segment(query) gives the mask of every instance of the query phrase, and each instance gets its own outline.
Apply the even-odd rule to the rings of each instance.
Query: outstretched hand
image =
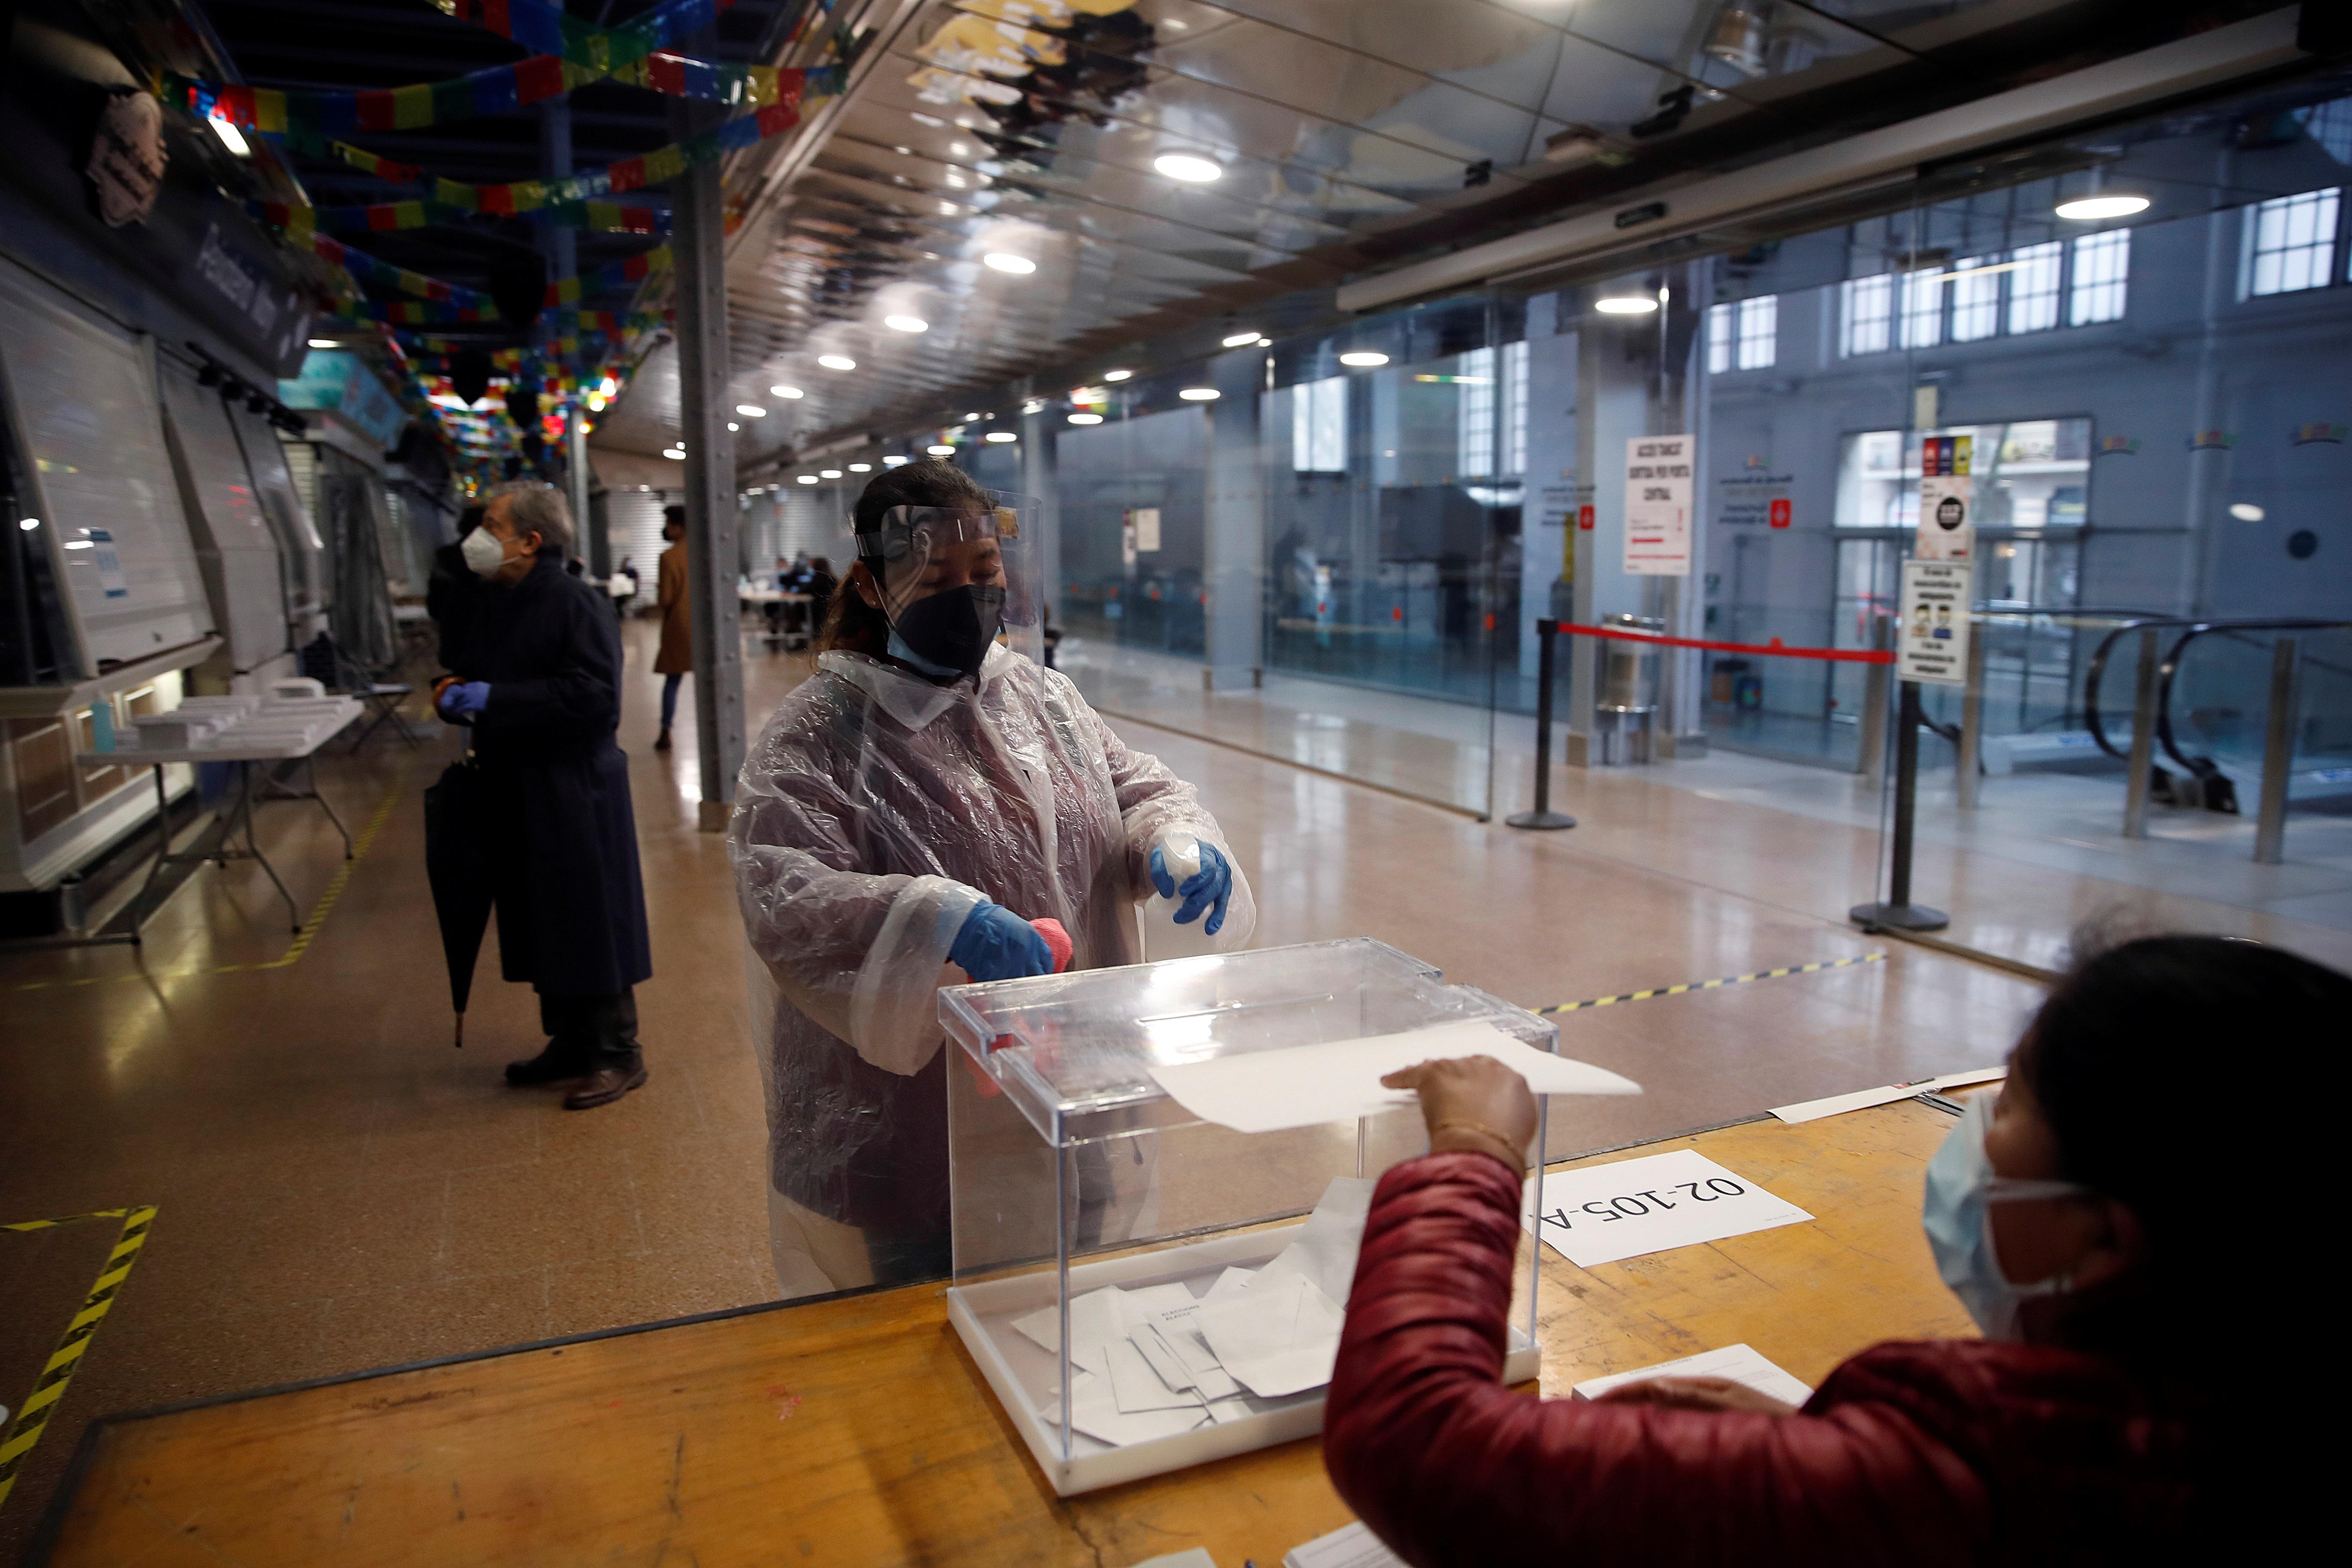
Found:
[[[1384,1087],[1414,1090],[1418,1096],[1433,1152],[1483,1150],[1525,1166],[1527,1150],[1536,1132],[1538,1116],[1534,1096],[1518,1072],[1488,1056],[1426,1061],[1386,1075],[1381,1080]]]
[[[1637,1404],[1713,1412],[1751,1412],[1783,1417],[1797,1413],[1798,1407],[1731,1380],[1709,1376],[1675,1376],[1649,1379],[1620,1385],[1600,1395],[1593,1403]]]

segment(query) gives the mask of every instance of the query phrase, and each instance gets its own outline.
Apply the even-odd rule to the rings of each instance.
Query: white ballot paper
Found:
[[[1770,1109],[1769,1114],[1787,1123],[1799,1123],[1848,1111],[1890,1103],[1926,1092],[1936,1092],[2005,1079],[2007,1068],[1991,1068],[1948,1073],[1927,1079],[1861,1090]]]
[[[1246,1052],[1191,1063],[1150,1067],[1150,1073],[1163,1089],[1196,1116],[1239,1131],[1255,1133],[1357,1119],[1415,1103],[1413,1092],[1381,1088],[1381,1076],[1423,1061],[1486,1055],[1518,1071],[1535,1093],[1641,1094],[1641,1086],[1604,1068],[1537,1050],[1489,1023],[1473,1020],[1402,1033],[1307,1046]]]
[[[1284,1568],[1406,1568],[1405,1564],[1360,1521],[1292,1549],[1284,1558]]]
[[[1199,1405],[1132,1414],[1120,1411],[1109,1379],[1089,1375],[1073,1378],[1071,1426],[1089,1437],[1116,1447],[1189,1432],[1207,1419],[1207,1412]],[[1044,1418],[1057,1423],[1057,1409]]]
[[[1263,1398],[1277,1397],[1326,1384],[1331,1378],[1345,1310],[1302,1274],[1261,1280],[1242,1295],[1199,1305],[1192,1321],[1227,1373],[1252,1394]]]
[[[1590,1400],[1623,1384],[1661,1377],[1717,1377],[1736,1382],[1771,1397],[1800,1406],[1810,1398],[1813,1390],[1743,1342],[1629,1372],[1593,1378],[1572,1385],[1575,1397]]]
[[[1538,1231],[1542,1240],[1581,1268],[1811,1220],[1813,1216],[1689,1149],[1542,1177]]]
[[[1137,1415],[1163,1410],[1188,1409],[1203,1415],[1203,1401],[1188,1388],[1181,1391],[1169,1386],[1132,1342],[1125,1339],[1109,1342],[1106,1348],[1116,1405],[1122,1415]]]
[[[1359,1249],[1376,1182],[1370,1179],[1344,1177],[1333,1179],[1295,1240],[1257,1272],[1253,1288],[1263,1289],[1267,1283],[1294,1274],[1311,1279],[1327,1298],[1344,1305],[1350,1294]]]
[[[1070,1300],[1071,1363],[1098,1376],[1108,1377],[1109,1368],[1106,1348],[1111,1342],[1128,1339],[1130,1324],[1153,1312],[1192,1304],[1193,1297],[1182,1284],[1168,1284],[1125,1290],[1111,1286],[1074,1298]],[[1059,1351],[1059,1311],[1050,1305],[1012,1321],[1011,1327],[1051,1353]]]

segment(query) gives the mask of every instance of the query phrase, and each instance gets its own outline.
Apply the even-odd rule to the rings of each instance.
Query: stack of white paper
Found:
[[[1590,1379],[1573,1385],[1573,1396],[1590,1401],[1620,1385],[1661,1377],[1714,1377],[1730,1380],[1786,1403],[1801,1405],[1811,1397],[1813,1390],[1743,1342],[1625,1373]]]
[[[1112,1286],[1074,1298],[1069,1304],[1072,1425],[1090,1437],[1116,1447],[1258,1415],[1262,1403],[1319,1388],[1329,1381],[1344,1320],[1344,1307],[1372,1184],[1344,1177],[1334,1183],[1293,1244],[1259,1271],[1229,1267],[1199,1296],[1182,1281],[1125,1289]],[[1060,1313],[1051,1306],[1012,1321],[1012,1328],[1048,1352],[1059,1351]],[[1060,1420],[1059,1399],[1054,1396],[1039,1412],[1048,1423]],[[1337,1280],[1338,1300],[1323,1282]]]
[[[1292,1549],[1284,1558],[1284,1568],[1407,1568],[1406,1564],[1360,1521]]]

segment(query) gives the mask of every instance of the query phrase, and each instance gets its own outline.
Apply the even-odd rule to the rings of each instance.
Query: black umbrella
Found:
[[[480,771],[468,757],[450,764],[424,797],[427,871],[444,947],[456,1019],[455,1044],[462,1048],[463,1021],[478,954],[493,903],[486,821],[488,805]]]

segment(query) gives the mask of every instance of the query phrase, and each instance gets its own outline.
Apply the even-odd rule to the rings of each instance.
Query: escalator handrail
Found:
[[[2100,691],[2108,658],[2115,643],[2127,633],[2153,627],[2189,624],[2189,616],[2150,616],[2144,619],[2124,623],[2114,629],[2099,643],[2085,670],[2084,697],[2085,725],[2099,748],[2107,755],[2128,762],[2128,753],[2116,748],[2106,733],[2101,712]]]
[[[2179,750],[2175,742],[2170,710],[2173,683],[2182,656],[2193,641],[2209,634],[2252,631],[2295,631],[2352,629],[2352,620],[2309,618],[2284,618],[2265,620],[2238,620],[2190,623],[2158,667],[2157,738],[2165,753],[2184,770],[2195,774],[2200,771]],[[2210,766],[2210,759],[2201,759]]]

